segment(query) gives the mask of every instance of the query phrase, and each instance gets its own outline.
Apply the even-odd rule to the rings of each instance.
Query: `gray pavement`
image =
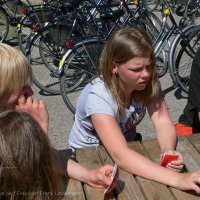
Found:
[[[73,124],[73,116],[64,103],[61,95],[43,95],[39,89],[35,86],[33,86],[35,94],[38,98],[45,100],[49,113],[50,117],[50,121],[49,136],[52,146],[58,149],[64,149],[68,148],[68,138],[70,130]],[[179,117],[182,112],[187,100],[187,95],[179,89],[174,89],[169,73],[168,72],[165,76],[160,79],[161,85],[169,111],[174,123],[176,123]],[[155,132],[150,119],[147,113],[143,121],[139,124],[137,129],[142,135],[144,139],[156,138]]]

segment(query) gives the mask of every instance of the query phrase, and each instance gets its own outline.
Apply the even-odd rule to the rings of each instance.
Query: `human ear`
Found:
[[[116,62],[112,62],[111,68],[112,72],[112,74],[115,74],[116,76],[117,72],[117,67],[115,63]]]

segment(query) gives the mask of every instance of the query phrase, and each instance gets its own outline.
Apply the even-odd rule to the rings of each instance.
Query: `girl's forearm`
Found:
[[[69,158],[67,165],[67,170],[66,168],[68,176],[72,178],[83,182],[87,182],[88,170],[88,169],[76,162],[70,159]]]
[[[169,124],[163,124],[161,129],[160,130],[156,130],[157,134],[157,138],[161,149],[161,152],[164,152],[168,150],[173,150],[171,149],[175,150],[176,146],[177,139],[175,129],[173,125]]]
[[[118,155],[116,160],[113,158],[118,165],[123,169],[127,171],[132,174],[136,175],[152,180],[171,186],[176,187],[177,178],[179,175],[178,173],[163,167],[153,162],[147,158],[130,149],[120,152],[121,155]],[[168,177],[167,179],[165,178]]]

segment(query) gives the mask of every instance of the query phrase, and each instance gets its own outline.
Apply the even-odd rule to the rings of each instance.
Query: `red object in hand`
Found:
[[[174,161],[178,159],[178,155],[175,155],[163,154],[161,158],[161,166],[167,167],[165,166],[172,161]]]

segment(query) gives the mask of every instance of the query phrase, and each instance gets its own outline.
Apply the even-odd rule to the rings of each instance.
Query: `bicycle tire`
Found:
[[[73,21],[66,19],[62,20],[64,21],[58,21],[54,24],[52,24],[49,26],[45,27],[45,32],[41,33],[42,37],[40,39],[40,45],[39,52],[42,60],[45,65],[51,70],[51,69],[55,70],[57,67],[62,56],[66,49],[66,42],[67,38],[71,38],[73,41],[73,43],[75,43],[79,40],[83,40],[84,38],[90,34],[94,34],[95,32],[91,25],[87,22],[81,25],[82,30],[83,28],[84,34],[80,29],[80,27],[77,27],[76,33],[72,33],[71,29],[73,25]]]
[[[152,12],[149,16],[152,21],[150,21],[146,19],[141,23],[143,23],[145,27],[143,28],[147,31],[153,42],[157,37],[161,28],[161,24],[162,24],[158,17],[153,13]],[[156,59],[157,74],[158,78],[160,78],[164,76],[167,73],[168,69],[168,65],[165,50],[162,50],[162,51],[158,57]]]
[[[44,92],[56,95],[60,94],[60,83],[59,78],[60,80],[60,75],[57,73],[56,66],[53,66],[56,68],[49,68],[43,63],[31,63],[32,68],[33,80],[34,84]],[[40,48],[40,40],[42,36],[42,35],[39,34],[35,36],[33,40],[32,39],[30,44],[31,44],[29,48],[29,54],[28,56],[30,60],[33,57],[32,54],[36,53],[39,57],[38,53]]]
[[[8,34],[9,29],[9,25],[8,18],[5,11],[4,10],[0,8],[0,42],[4,42]]]
[[[155,10],[156,10],[159,4],[159,0],[144,0],[145,5],[150,12],[154,11]]]
[[[20,50],[25,54],[27,46],[31,38],[37,32],[33,31],[33,25],[34,23],[38,23],[38,27],[40,28],[44,26],[46,20],[47,21],[48,21],[50,17],[51,14],[55,12],[55,9],[47,7],[43,7],[41,8],[35,8],[34,11],[32,11],[23,17],[20,21],[17,26],[18,28],[18,39],[17,37],[19,48],[20,46]],[[32,57],[31,60],[32,62],[41,63],[42,63],[42,61],[39,56],[39,52],[38,55],[36,57]]]
[[[84,87],[93,77],[97,75],[98,68],[100,55],[106,43],[105,41],[101,41],[98,39],[89,39],[91,40],[86,40],[76,45],[75,47],[66,58],[66,59],[63,60],[65,64],[64,67],[63,73],[60,79],[60,87],[62,97],[66,105],[70,111],[74,114],[75,112],[75,106],[80,93]],[[77,72],[79,73],[77,77]]]
[[[144,29],[150,36],[153,41],[154,41],[159,33],[159,32],[161,28],[162,24],[160,20],[154,13],[148,12],[140,16],[130,18],[126,25],[124,26],[137,27]],[[130,10],[133,12],[134,14],[134,10]]]
[[[172,73],[173,73],[176,79],[178,86],[186,93],[188,93],[189,82],[191,70],[192,62],[196,52],[200,46],[200,27],[198,26],[192,26],[191,28],[183,30],[184,36],[182,37],[180,36],[175,39],[173,43],[169,52],[170,54],[169,59],[170,57],[169,62],[171,66]]]
[[[143,24],[145,25],[145,29],[148,33],[153,41],[156,39],[161,29],[162,23],[158,17],[153,13],[150,13],[148,14],[149,18],[145,18]]]

